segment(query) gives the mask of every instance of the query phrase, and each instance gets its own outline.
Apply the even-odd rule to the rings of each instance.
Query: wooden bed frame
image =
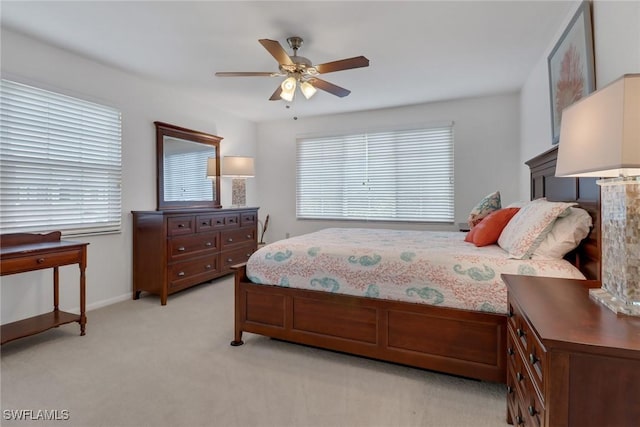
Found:
[[[236,266],[235,287],[235,336],[230,345],[243,345],[242,333],[247,332],[307,345],[493,382],[506,382],[506,315],[472,311],[420,304],[342,295],[324,292],[253,284],[247,279],[245,265]],[[600,271],[599,212],[599,191],[593,179],[554,178],[557,147],[527,162],[531,170],[532,199],[545,196],[550,200],[576,201],[593,215],[595,225],[590,235],[568,258],[590,279],[599,279]]]

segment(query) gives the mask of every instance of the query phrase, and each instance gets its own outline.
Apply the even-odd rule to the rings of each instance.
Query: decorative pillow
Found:
[[[501,208],[501,202],[500,193],[501,192],[497,191],[484,197],[471,211],[468,217],[468,225],[472,228],[480,222],[484,218],[492,212],[497,210]]]
[[[592,219],[588,212],[583,209],[572,207],[568,216],[557,218],[552,228],[545,238],[534,252],[533,258],[552,258],[561,259],[569,252],[576,248],[584,238],[588,237],[592,223]]]
[[[474,227],[468,232],[464,240],[466,242],[473,243],[473,239],[475,232],[476,231],[474,231],[476,227]]]
[[[534,252],[551,229],[556,219],[560,216],[564,216],[569,214],[569,208],[577,203],[550,202],[543,198],[532,201],[523,206],[512,218],[503,230],[498,240],[498,245],[509,253],[510,258],[523,259],[529,259]]]
[[[470,231],[472,243],[479,247],[497,243],[499,237],[505,227],[511,219],[519,210],[519,208],[504,208],[491,213],[483,219]]]

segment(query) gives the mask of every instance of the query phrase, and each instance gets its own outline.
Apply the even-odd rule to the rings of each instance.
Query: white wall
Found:
[[[161,121],[225,137],[221,144],[221,154],[255,155],[256,127],[254,123],[225,113],[217,108],[214,99],[199,98],[179,92],[166,85],[142,79],[119,70],[105,66],[2,28],[1,41],[1,69],[3,78],[9,78],[28,84],[115,107],[122,112],[123,158],[122,190],[123,222],[122,232],[118,234],[73,239],[89,242],[87,277],[87,307],[92,308],[131,297],[131,261],[132,257],[131,210],[156,210],[155,132],[154,121]],[[51,269],[42,271],[2,277],[1,296],[1,323],[6,323],[50,310],[52,306]],[[61,267],[61,282],[60,309],[77,311],[79,306],[77,266]],[[223,178],[221,192],[223,205],[230,205],[231,199],[230,182]],[[256,205],[255,183],[250,179],[247,185],[247,205]],[[89,315],[88,332],[92,329]]]
[[[293,236],[331,226],[439,229],[455,229],[452,227],[432,224],[378,223],[299,220],[295,219],[295,143],[297,135],[356,131],[394,126],[425,124],[447,120],[454,120],[455,158],[455,222],[464,222],[471,208],[486,194],[499,189],[506,203],[519,199],[518,175],[519,169],[519,96],[515,93],[377,110],[337,115],[266,122],[258,125],[258,158],[256,167],[261,219],[270,213],[270,225],[266,237],[267,242],[285,238],[287,233]]]
[[[604,86],[624,74],[631,73],[640,73],[640,1],[593,1],[592,8],[596,81],[596,89]],[[562,25],[550,39],[548,48],[531,72],[521,91],[520,111],[521,137],[520,164],[542,152],[552,148],[549,88],[547,58],[562,33],[580,4],[576,2],[575,7],[570,10]],[[522,199],[529,196],[528,169],[524,166],[519,171],[521,185],[520,192]]]

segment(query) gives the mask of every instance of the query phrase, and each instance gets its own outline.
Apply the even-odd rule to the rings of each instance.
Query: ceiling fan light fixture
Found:
[[[306,99],[310,99],[317,91],[317,89],[310,83],[306,81],[303,81],[300,85],[300,89]]]
[[[283,81],[281,85],[282,91],[280,95],[281,98],[289,102],[293,100],[297,83],[296,79],[293,77],[289,77]]]

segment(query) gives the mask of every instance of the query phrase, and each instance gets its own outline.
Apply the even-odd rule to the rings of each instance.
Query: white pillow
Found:
[[[560,259],[579,245],[582,240],[588,236],[592,223],[592,219],[588,212],[583,209],[572,207],[569,214],[565,217],[557,218],[552,228],[534,252],[532,258],[549,258]]]
[[[558,217],[569,214],[569,208],[577,203],[554,202],[550,202],[543,198],[529,202],[521,207],[517,214],[512,218],[502,232],[498,240],[498,245],[508,252],[510,258],[523,259],[529,259],[533,253],[544,239]]]

